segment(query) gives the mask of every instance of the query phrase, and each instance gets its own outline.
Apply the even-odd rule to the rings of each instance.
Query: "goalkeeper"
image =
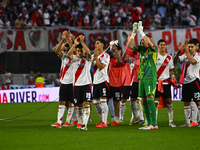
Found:
[[[158,127],[156,123],[156,108],[154,102],[154,98],[156,89],[157,71],[156,67],[157,53],[157,47],[154,43],[152,37],[151,39],[149,35],[144,35],[143,28],[141,20],[138,24],[136,21],[133,25],[133,30],[132,35],[128,42],[128,47],[132,50],[136,51],[140,53],[140,61],[139,74],[138,76],[139,80],[139,84],[138,97],[140,97],[143,99],[144,111],[146,115],[147,121],[148,124],[146,126],[139,128],[145,130],[158,129]],[[141,41],[140,45],[135,46],[134,41],[135,36],[138,32],[141,36]]]

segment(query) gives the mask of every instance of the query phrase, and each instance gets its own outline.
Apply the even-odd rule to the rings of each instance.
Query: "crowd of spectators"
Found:
[[[144,25],[146,29],[153,29],[171,27],[184,27],[200,25],[200,20],[199,16],[200,8],[200,4],[199,0],[3,0],[0,7],[0,27],[17,28],[28,28],[37,27],[56,26],[65,25],[74,26],[87,29],[105,29],[125,27],[127,26],[127,28],[131,26],[133,22],[143,20]]]

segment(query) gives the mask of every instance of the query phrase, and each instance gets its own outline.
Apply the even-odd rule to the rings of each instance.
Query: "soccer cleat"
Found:
[[[82,125],[83,124],[79,124],[78,123],[77,128],[80,128]]]
[[[156,126],[152,126],[152,130],[153,128],[154,130],[159,128],[158,127],[156,124]]]
[[[102,119],[99,123],[96,123],[96,125],[98,125],[102,123]],[[109,122],[107,120],[107,125],[109,125]]]
[[[141,127],[138,129],[143,129],[148,127],[148,125],[147,125],[143,127]]]
[[[64,122],[66,123],[62,126],[66,127],[69,127],[71,125],[67,122]]]
[[[190,126],[191,124],[191,128],[192,127],[198,126],[200,124],[198,122],[194,123],[196,122],[191,122]]]
[[[145,126],[147,127],[143,128],[143,130],[150,130],[155,128],[151,125],[149,126]]]
[[[96,123],[96,125],[98,125],[102,123],[102,121],[101,119],[99,123]]]
[[[119,125],[115,120],[112,125],[111,123],[111,126],[119,126]]]
[[[169,124],[170,127],[176,127],[176,126],[172,120]]]
[[[78,125],[78,121],[74,121],[71,126],[74,126]]]
[[[140,120],[140,117],[139,116],[136,118],[131,119],[129,125],[133,125],[136,121]]]
[[[87,129],[87,127],[83,124],[80,128],[79,126],[79,131],[86,131]]]
[[[62,128],[62,125],[60,123],[56,122],[57,123],[50,125],[54,128]]]
[[[185,123],[184,125],[178,126],[181,127],[191,127],[190,123]]]
[[[92,120],[90,116],[88,119],[88,122],[92,122]]]
[[[120,119],[118,119],[118,123],[124,123],[124,120]]]
[[[95,126],[98,127],[107,127],[107,124],[104,124],[103,122],[100,124]]]
[[[144,124],[146,122],[143,120],[138,120],[140,121],[136,121],[135,124]]]

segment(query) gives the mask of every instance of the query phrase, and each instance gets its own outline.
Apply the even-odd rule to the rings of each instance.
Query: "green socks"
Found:
[[[157,123],[156,118],[156,107],[154,102],[154,98],[150,97],[147,97],[147,102],[149,109],[149,113],[151,121],[151,125],[156,126]]]

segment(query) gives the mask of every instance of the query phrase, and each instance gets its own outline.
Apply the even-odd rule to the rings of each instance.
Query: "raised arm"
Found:
[[[180,62],[179,55],[183,49],[187,49],[188,40],[186,37],[184,44],[183,44],[180,42],[179,41],[178,47],[178,51],[175,56],[174,59],[174,63]]]
[[[70,33],[69,29],[67,32],[66,30],[66,35],[65,33],[67,44],[68,42],[70,49],[73,45],[72,40],[74,37],[74,35]]]
[[[151,39],[147,37],[143,31],[142,21],[139,21],[138,26],[138,32],[139,32],[141,36],[148,45],[149,47],[153,49],[154,48],[154,44],[153,39],[149,40]]]
[[[131,36],[128,40],[128,47],[132,50],[136,50],[136,46],[134,42],[135,35],[136,35],[138,31],[137,26],[138,28],[138,25],[136,21],[133,25],[133,30],[132,34],[129,34],[129,36]]]
[[[98,50],[95,49],[94,52],[93,58],[93,62],[96,61],[96,64],[100,71],[101,70],[106,66],[106,64],[99,62],[98,56],[99,54],[98,55]]]
[[[192,56],[187,49],[187,47],[186,45],[183,49],[183,51],[184,51],[186,56],[188,60],[191,64],[196,64],[197,62],[197,60],[192,57]]]
[[[62,38],[60,42],[53,48],[55,49],[53,49],[56,54],[57,54],[61,59],[63,55],[61,51],[61,46],[62,48],[63,42],[64,44],[66,40],[66,36],[65,35],[67,31],[64,31],[62,34]]]
[[[84,49],[87,54],[88,58],[91,59],[91,54],[90,50],[86,45],[84,42],[84,40],[85,36],[81,35],[79,36],[80,42],[82,45]]]
[[[122,58],[117,49],[117,46],[114,44],[112,47],[114,53],[116,58],[120,64],[123,64],[123,62]]]
[[[75,51],[76,46],[80,43],[78,41],[79,37],[77,37],[74,42],[74,43],[70,49],[67,54],[67,56],[71,61],[73,58],[73,51]]]

